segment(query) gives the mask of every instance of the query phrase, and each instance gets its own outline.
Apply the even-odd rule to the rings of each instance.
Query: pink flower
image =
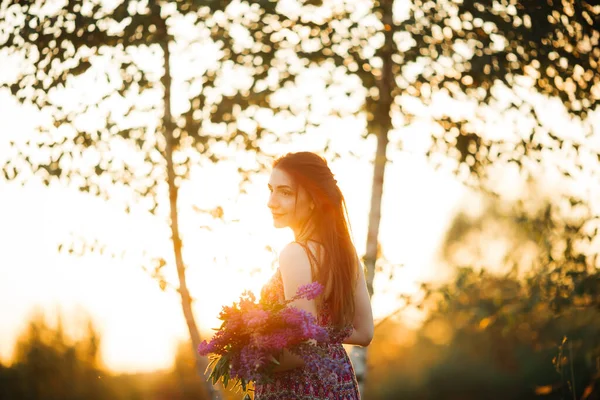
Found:
[[[257,335],[253,337],[253,341],[256,346],[270,351],[277,351],[285,349],[289,345],[293,343],[298,341],[297,331],[293,329],[289,328],[285,328],[278,331],[273,332],[264,334]]]
[[[303,310],[299,309],[295,307],[288,306],[279,313],[280,317],[286,324],[298,326],[308,321],[311,321],[315,319],[311,314]]]
[[[265,310],[251,310],[243,314],[242,318],[244,322],[248,328],[253,329],[259,327],[267,322],[269,315]]]

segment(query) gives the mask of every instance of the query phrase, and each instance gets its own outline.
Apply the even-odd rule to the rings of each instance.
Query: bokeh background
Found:
[[[290,151],[316,151],[327,159],[347,200],[355,245],[366,266],[376,323],[375,338],[367,350],[350,348],[365,399],[600,399],[600,109],[600,7],[595,0],[294,0],[268,1],[0,0],[0,399],[240,399],[240,394],[204,383],[206,360],[194,353],[199,340],[209,339],[222,306],[234,302],[245,288],[257,292],[275,270],[277,253],[292,237],[291,232],[274,230],[267,207],[269,167],[274,158]]]

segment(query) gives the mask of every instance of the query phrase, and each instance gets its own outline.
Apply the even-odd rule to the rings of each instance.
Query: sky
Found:
[[[60,186],[47,187],[34,183],[21,187],[14,183],[1,182],[0,187],[0,305],[2,323],[0,327],[0,359],[5,363],[11,358],[13,344],[33,311],[40,308],[47,312],[51,321],[60,310],[76,337],[76,324],[89,314],[99,328],[103,339],[102,358],[112,371],[142,371],[169,367],[177,340],[187,338],[187,330],[176,293],[169,290],[162,292],[157,283],[141,268],[145,261],[143,253],[160,250],[169,255],[169,245],[164,224],[156,217],[141,213],[124,214],[121,206]],[[195,312],[201,326],[205,329],[217,326],[217,315],[221,307],[234,301],[245,288],[257,292],[273,271],[273,255],[267,257],[262,249],[266,240],[276,251],[292,239],[290,231],[281,232],[273,228],[266,204],[268,174],[258,176],[245,197],[236,198],[237,183],[230,173],[232,165],[219,164],[202,170],[191,188],[182,189],[183,202],[205,206],[222,202],[240,222],[219,228],[212,232],[197,232],[197,217],[182,211],[182,230],[189,233],[184,243],[186,260],[190,266],[188,281],[192,295],[198,299]],[[455,208],[459,204],[463,189],[450,175],[434,171],[423,158],[409,155],[401,157],[391,155],[392,162],[388,165],[380,237],[387,258],[392,262],[405,265],[399,269],[395,290],[402,292],[414,291],[420,280],[432,279],[437,273],[434,263],[436,247]],[[347,201],[355,240],[360,255],[364,253],[368,216],[372,167],[368,158],[347,157],[330,164]],[[6,92],[0,92],[1,119],[7,132],[24,136],[30,128],[31,115],[12,102]],[[98,239],[119,253],[126,251],[124,259],[89,253],[81,257],[57,252],[58,243],[77,242],[79,236]],[[373,299],[375,318],[382,318],[397,307],[396,292]],[[291,145],[290,150],[319,146],[307,140]],[[177,284],[172,266],[167,272],[167,281]],[[374,149],[374,140],[369,140],[363,150],[367,154]],[[5,151],[7,136],[2,136],[0,149]]]

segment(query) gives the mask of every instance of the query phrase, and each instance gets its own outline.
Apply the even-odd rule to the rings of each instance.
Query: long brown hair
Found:
[[[289,174],[296,183],[307,191],[314,203],[314,208],[306,224],[313,230],[307,234],[313,236],[324,248],[324,262],[318,266],[315,279],[326,287],[325,296],[322,300],[327,303],[334,324],[340,327],[351,323],[354,315],[354,293],[358,270],[357,259],[354,245],[351,239],[346,202],[325,159],[314,153],[308,152],[287,153],[273,162],[273,168],[279,168]]]

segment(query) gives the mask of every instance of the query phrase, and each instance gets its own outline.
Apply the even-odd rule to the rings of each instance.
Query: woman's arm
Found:
[[[296,294],[299,287],[305,285],[312,283],[311,268],[309,257],[302,246],[297,243],[290,243],[282,251],[279,258],[279,267],[283,282],[285,299],[291,299]],[[304,362],[300,357],[293,354],[285,349],[279,360],[280,364],[273,370],[278,372],[304,366]],[[317,318],[317,308],[314,300],[300,299],[294,301],[289,305],[308,312]]]
[[[367,288],[364,269],[361,263],[357,256],[358,268],[358,278],[356,284],[354,299],[355,307],[355,312],[353,320],[353,330],[351,335],[344,340],[344,344],[357,345],[365,347],[369,345],[374,335],[374,324],[370,299]]]

